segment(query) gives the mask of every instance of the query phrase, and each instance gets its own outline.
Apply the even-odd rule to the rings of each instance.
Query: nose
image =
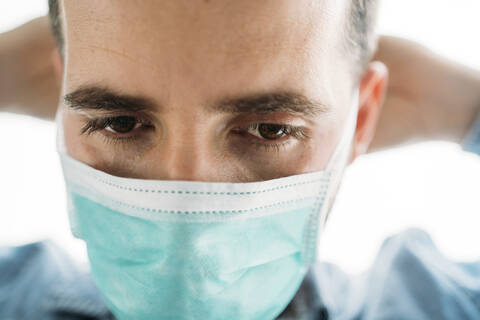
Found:
[[[210,174],[208,160],[201,150],[199,150],[199,146],[191,146],[183,144],[182,145],[170,148],[169,149],[169,155],[168,155],[164,165],[164,172],[163,174],[166,180],[179,180],[202,181],[212,181],[216,178]]]
[[[189,130],[184,130],[181,134],[177,131],[175,135],[171,134],[165,139],[162,148],[158,151],[162,153],[158,158],[157,168],[161,171],[162,179],[167,180],[211,181],[218,181],[219,177],[218,163],[215,156],[216,148],[206,134],[191,129]]]

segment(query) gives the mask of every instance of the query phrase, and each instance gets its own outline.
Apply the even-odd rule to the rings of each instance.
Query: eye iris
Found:
[[[262,138],[270,140],[274,140],[280,138],[285,134],[285,130],[283,125],[273,124],[260,124],[258,127],[258,131]]]
[[[121,117],[117,117],[111,120],[109,124],[109,128],[118,133],[127,133],[131,131],[136,127],[137,121],[134,117],[122,116]]]

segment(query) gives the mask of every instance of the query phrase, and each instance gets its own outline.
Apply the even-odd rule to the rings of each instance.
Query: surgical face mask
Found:
[[[93,277],[109,308],[118,319],[272,319],[279,315],[291,300],[299,287],[309,266],[316,261],[317,241],[332,197],[350,153],[350,145],[355,126],[358,102],[358,90],[343,135],[325,170],[258,182],[230,183],[183,181],[142,180],[113,176],[93,168],[69,156],[65,149],[61,112],[57,114],[58,135],[57,144],[66,183],[69,218],[72,233],[86,242]]]

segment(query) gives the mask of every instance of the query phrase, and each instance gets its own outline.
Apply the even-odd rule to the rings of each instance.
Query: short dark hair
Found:
[[[363,72],[375,49],[375,32],[376,18],[379,0],[351,0],[347,18],[346,35],[345,39],[347,52],[351,52],[356,66],[353,74],[359,75]],[[62,32],[61,20],[58,0],[48,0],[49,8],[49,14],[53,33],[56,39],[59,50],[63,57],[64,39]]]
[[[59,50],[63,57],[64,38],[63,36],[61,23],[60,10],[58,0],[48,0],[49,12],[49,16],[52,29],[52,31],[57,41],[57,45]]]
[[[345,50],[352,52],[354,60],[356,63],[356,70],[353,72],[358,76],[362,74],[373,55],[376,49],[376,27],[378,8],[380,0],[351,0],[350,7],[348,11],[347,24],[346,28],[347,32],[347,36],[345,37],[347,45]]]

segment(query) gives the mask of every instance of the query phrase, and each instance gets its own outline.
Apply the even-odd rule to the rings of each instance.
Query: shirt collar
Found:
[[[69,319],[73,316],[79,316],[88,317],[97,320],[115,319],[107,307],[100,293],[95,285],[91,276],[89,273],[82,273],[68,279],[59,279],[52,284],[50,292],[45,297],[44,305],[52,314],[63,315]]]
[[[313,266],[308,271],[294,297],[284,310],[277,318],[277,320],[293,320],[328,319],[328,311],[324,306],[318,288],[318,280],[312,270]]]

